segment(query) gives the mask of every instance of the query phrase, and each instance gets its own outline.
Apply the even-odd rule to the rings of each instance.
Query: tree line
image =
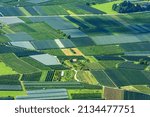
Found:
[[[118,12],[119,13],[126,13],[137,12],[146,11],[150,11],[150,4],[146,3],[148,4],[141,5],[137,3],[133,3],[129,1],[123,1],[122,3],[118,4],[113,4],[112,9]]]

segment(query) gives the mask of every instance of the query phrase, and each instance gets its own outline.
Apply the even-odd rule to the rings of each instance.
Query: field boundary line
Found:
[[[114,82],[108,75],[104,70],[102,70],[104,73],[110,80],[116,87],[118,87]]]

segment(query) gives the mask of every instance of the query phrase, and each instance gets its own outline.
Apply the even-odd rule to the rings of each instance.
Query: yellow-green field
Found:
[[[116,11],[112,10],[112,5],[114,4],[118,4],[122,2],[122,0],[118,0],[118,1],[109,2],[101,4],[92,5],[92,7],[104,12],[108,14],[118,14]]]
[[[4,97],[11,96],[15,97],[18,96],[26,96],[27,95],[26,91],[0,91],[0,97]]]
[[[14,74],[16,74],[15,70],[14,72],[13,69],[7,66],[2,62],[0,62],[0,75]]]

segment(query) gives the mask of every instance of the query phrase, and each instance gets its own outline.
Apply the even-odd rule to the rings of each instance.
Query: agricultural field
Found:
[[[146,11],[126,13],[120,13],[113,10],[114,4],[120,4],[124,0],[44,0],[1,0],[0,5],[0,99],[22,100],[50,100],[52,99],[57,100],[68,99],[73,100],[94,99],[92,100],[111,99],[150,99],[150,19],[150,12]],[[146,4],[150,3],[147,1],[140,0],[135,3]]]
[[[5,66],[7,65],[2,62],[0,62],[0,75],[15,74],[17,73],[10,68],[11,67]]]
[[[89,84],[93,84],[97,85],[99,83],[97,81],[92,75],[89,71],[81,71],[77,72],[77,77],[76,75],[77,79],[81,82],[84,82]]]
[[[108,14],[117,14],[117,12],[112,9],[112,5],[115,4],[121,3],[121,0],[118,0],[114,1],[106,3],[94,5],[92,7],[104,12]]]

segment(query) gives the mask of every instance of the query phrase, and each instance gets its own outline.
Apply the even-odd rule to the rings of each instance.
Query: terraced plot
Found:
[[[150,51],[150,45],[149,47],[150,43],[148,42],[143,42],[139,43],[135,43],[121,44],[120,46],[127,51]]]
[[[116,69],[114,69],[110,70],[112,69],[108,69],[107,71],[106,69],[106,72],[108,75],[112,80],[113,81],[114,81],[117,86],[121,86],[134,85],[148,85],[150,82],[148,78],[149,77],[147,77],[143,74],[144,73],[140,71],[136,70],[119,69],[114,70]],[[150,72],[144,72],[145,73],[148,75]]]
[[[17,96],[16,99],[19,100],[53,100],[51,99],[56,100],[68,99],[68,97],[67,90],[65,89],[49,89],[47,90],[38,90],[28,91],[27,94],[29,95],[25,96]]]
[[[126,69],[131,69],[140,70],[144,70],[147,66],[148,65],[137,64],[130,62],[125,62],[123,63],[118,65],[119,68]]]
[[[93,5],[92,7],[104,12],[108,14],[117,14],[117,12],[113,10],[112,11],[112,6],[113,4],[117,4],[121,3],[121,0],[117,0],[119,1],[114,1],[110,2],[112,1],[106,3]]]
[[[82,9],[93,14],[105,14],[105,13],[101,11],[91,7],[87,5],[79,5],[78,8]]]
[[[22,90],[21,85],[1,85],[0,83],[0,90],[5,91],[17,91]]]
[[[40,71],[38,69],[25,62],[21,60],[13,54],[1,54],[0,56],[0,60],[1,60],[7,65],[17,72],[20,73],[30,73]]]
[[[79,49],[75,48],[72,48],[68,49],[61,49],[63,53],[67,56],[82,56],[83,54]]]
[[[97,81],[92,75],[89,71],[80,71],[78,72],[77,73],[77,79],[81,82],[87,83],[90,84],[96,85],[99,83]]]
[[[50,70],[50,67],[44,65],[36,60],[35,60],[30,57],[22,57],[21,59],[26,62],[30,64],[36,68],[40,69],[41,70]]]
[[[97,46],[98,45],[105,45],[114,44],[129,43],[141,42],[142,41],[135,36],[133,35],[115,35],[117,36],[112,35],[108,36],[107,35],[105,36],[97,36],[91,37]]]
[[[73,38],[82,37],[87,37],[89,35],[87,35],[78,29],[68,29],[66,30],[62,30],[62,33],[63,31],[66,35],[70,35],[72,39]]]
[[[20,42],[11,42],[10,41],[11,45],[18,47],[24,48],[28,49],[35,50],[35,49],[32,44],[28,41],[22,41]]]
[[[81,37],[77,38],[71,38],[71,40],[77,47],[84,46],[94,46],[95,44],[92,40],[91,38],[87,37]]]
[[[31,90],[44,89],[42,88],[49,89],[58,89],[62,88],[69,89],[95,89],[99,88],[97,89],[101,88],[101,86],[93,85],[86,84],[75,82],[24,82],[24,84],[27,90]]]
[[[0,37],[0,43],[6,42],[10,41],[9,40],[6,36],[2,35]]]
[[[0,7],[0,11],[2,16],[23,16],[23,13],[20,11],[18,7]]]
[[[150,51],[133,51],[129,52],[125,52],[124,54],[128,56],[150,56]]]
[[[129,27],[134,30],[138,33],[149,33],[150,31],[150,29],[142,25],[130,25]]]
[[[20,81],[17,79],[19,79],[19,75],[5,75],[7,76],[3,75],[5,76],[0,76],[0,91],[21,91],[22,89],[22,87]]]
[[[46,2],[50,0],[26,0],[29,2],[38,4],[36,3],[39,3]]]
[[[17,17],[0,17],[0,22],[1,22],[8,25],[11,24],[23,23],[25,22]]]
[[[13,69],[9,68],[11,67],[5,66],[7,65],[2,62],[0,62],[0,75],[5,75],[12,74],[16,74],[15,70],[14,72]]]
[[[100,64],[98,62],[94,62],[92,63],[86,63],[85,65],[85,69],[94,70],[101,70],[105,68]]]
[[[95,55],[94,57],[98,60],[117,60],[115,61],[119,60],[117,61],[121,60],[119,61],[123,60],[124,60],[124,59],[118,56],[110,55]]]
[[[58,56],[65,56],[65,54],[60,50],[62,49],[46,49],[48,50],[43,50],[44,53],[46,53],[56,56],[60,57]]]
[[[35,17],[29,17],[29,19],[33,22],[46,22],[47,24],[55,29],[57,29],[62,30],[75,28],[72,24],[66,21],[60,17],[54,16],[50,17],[37,17],[39,18]]]
[[[116,87],[116,85],[107,74],[103,71],[91,71],[91,72],[93,75],[101,85],[106,86],[112,87]]]
[[[42,54],[40,52],[28,50],[21,48],[7,45],[0,45],[0,52],[1,54],[8,53],[13,53],[18,56],[21,57],[30,56],[28,55],[33,55]]]
[[[65,6],[64,7],[61,5],[52,5],[48,6],[41,6],[41,9],[48,15],[68,15],[68,14],[67,10]]]
[[[19,33],[11,34],[6,34],[7,37],[12,41],[29,41],[34,40],[31,36],[24,32],[17,32]]]
[[[54,71],[48,71],[45,81],[52,81],[52,79],[53,81]]]
[[[68,39],[55,39],[56,44],[60,47],[58,48],[72,48],[76,46],[72,43],[73,42]]]
[[[22,75],[21,80],[24,81],[39,81],[41,77],[42,73],[41,71],[37,71],[39,72],[26,73]]]
[[[39,15],[33,7],[29,6],[25,6],[24,9],[32,15],[34,16],[35,15]]]
[[[35,30],[27,25],[26,23],[20,23],[18,24],[19,23],[10,25],[10,29],[17,33],[18,32],[22,31],[23,32],[30,33],[31,32],[35,32]]]
[[[116,45],[107,45],[105,46],[91,46],[83,47],[79,47],[79,49],[83,54],[87,56],[90,56],[93,55],[91,56],[96,55],[107,55],[120,54],[124,53],[124,50],[120,47]]]
[[[121,56],[125,59],[131,61],[136,61],[143,60],[150,61],[150,57],[146,56],[136,56],[133,55],[129,56]]]
[[[38,39],[39,40],[52,39],[65,38],[64,34],[62,33],[58,30],[56,30],[50,26],[46,23],[42,22],[38,23],[30,23],[26,26],[28,26],[28,30],[31,29],[33,29],[29,32],[27,33],[30,34],[33,38],[37,40]]]
[[[50,49],[59,48],[55,41],[53,40],[43,40],[39,41],[31,41],[32,45],[38,50]]]
[[[47,54],[42,54],[40,55],[35,55],[29,56],[32,58],[44,64],[45,65],[49,66],[50,65],[61,65],[61,64],[56,56],[54,56]]]

